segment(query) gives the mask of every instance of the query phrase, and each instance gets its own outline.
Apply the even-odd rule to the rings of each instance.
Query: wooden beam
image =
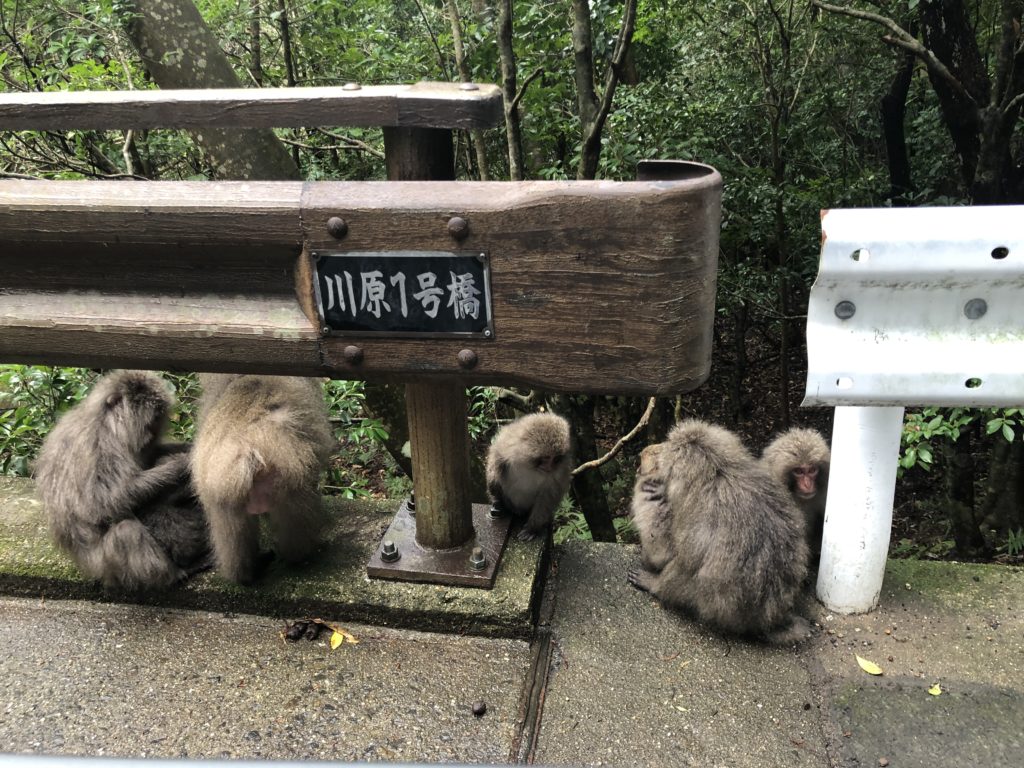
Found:
[[[182,90],[13,92],[0,93],[0,130],[40,130],[174,128],[196,130],[212,127],[247,127],[356,126],[459,129],[487,129],[503,121],[502,95],[497,85],[421,82],[410,85],[320,87],[260,89],[256,88]]]
[[[460,379],[471,384],[515,384],[566,392],[664,395],[687,391],[701,384],[709,373],[716,274],[721,177],[709,167],[691,164],[692,178],[628,182],[183,182],[0,181],[0,251],[4,256],[3,289],[0,293],[0,360],[105,365],[117,351],[117,364],[207,370],[231,368],[389,381]],[[490,265],[494,333],[490,338],[440,339],[320,336],[313,292],[310,253],[424,251],[485,253]],[[455,240],[447,224],[454,215],[467,222],[463,239]],[[150,341],[160,334],[179,340],[163,353]],[[332,217],[345,220],[347,232],[338,239],[327,224]],[[267,353],[233,354],[242,339]],[[145,299],[155,306],[149,323],[134,302]],[[117,334],[120,344],[108,344],[103,334]],[[348,346],[357,346],[362,355],[345,354]]]

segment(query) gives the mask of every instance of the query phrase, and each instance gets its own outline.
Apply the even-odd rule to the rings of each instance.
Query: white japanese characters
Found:
[[[355,272],[344,270],[320,277],[324,312],[339,311],[354,318],[367,314],[377,319],[396,313],[403,318],[410,317],[410,296],[407,291],[407,275],[400,270],[386,276],[380,269]],[[411,296],[411,301],[417,302],[423,314],[432,319],[437,318],[442,306],[451,313],[451,318],[461,320],[466,318],[479,319],[481,310],[480,291],[476,284],[478,277],[468,272],[459,274],[449,269],[449,280],[446,287],[438,286],[438,275],[431,270],[416,274],[413,288],[419,287]],[[442,303],[447,294],[447,303]]]

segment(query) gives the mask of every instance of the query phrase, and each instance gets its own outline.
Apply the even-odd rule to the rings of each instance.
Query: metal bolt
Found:
[[[968,301],[965,305],[963,310],[965,315],[968,319],[975,320],[985,315],[987,311],[987,303],[984,299],[976,298]]]
[[[350,365],[359,365],[363,360],[364,354],[362,348],[354,345],[349,345],[344,348],[343,353],[344,358]]]
[[[483,333],[483,334],[485,338],[489,338],[493,335],[490,329],[485,329]]]
[[[459,89],[465,91],[475,91],[479,90],[479,86],[474,83],[468,82],[464,82],[460,84]]]
[[[330,217],[327,222],[327,229],[330,235],[337,239],[343,238],[347,235],[348,229],[348,225],[346,221],[339,217]]]
[[[356,91],[361,89],[361,85],[355,82],[348,82],[342,86],[342,89],[348,91]]]
[[[401,556],[394,541],[390,540],[386,540],[382,542],[381,553],[381,559],[383,562],[390,563],[398,561]]]
[[[469,233],[469,224],[463,217],[453,216],[448,221],[447,226],[449,234],[456,240],[460,241],[465,239]]]
[[[326,325],[321,327],[321,334],[324,335],[329,335],[332,329],[328,326]]]
[[[494,520],[499,520],[505,517],[504,511],[500,507],[495,504],[492,504],[487,512],[489,519]]]
[[[457,356],[459,366],[464,369],[472,369],[478,364],[478,356],[472,349],[462,349]]]
[[[411,514],[415,514],[416,505],[414,493],[412,493],[406,503],[407,508]]]
[[[488,562],[481,547],[474,547],[469,558],[469,564],[471,569],[477,571],[483,571],[487,566]]]
[[[844,300],[837,303],[834,310],[835,314],[839,319],[844,320],[852,318],[856,311],[856,307],[854,303],[848,300]]]

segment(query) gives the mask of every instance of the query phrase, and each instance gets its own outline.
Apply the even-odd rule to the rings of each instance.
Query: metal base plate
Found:
[[[493,587],[497,570],[508,536],[511,520],[508,516],[493,518],[489,515],[490,506],[486,504],[472,504],[472,511],[475,536],[460,548],[440,550],[423,548],[415,540],[416,527],[415,516],[404,501],[382,540],[394,541],[400,555],[397,561],[388,563],[382,560],[380,545],[371,557],[367,566],[367,574],[372,578],[435,583],[448,585],[476,587],[489,589]],[[481,547],[486,558],[486,566],[480,570],[470,568],[470,556],[474,547]]]

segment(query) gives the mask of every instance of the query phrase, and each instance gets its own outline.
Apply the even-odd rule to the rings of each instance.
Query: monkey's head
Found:
[[[169,413],[175,402],[168,383],[151,371],[116,371],[98,382],[91,396],[100,410],[103,424],[130,450],[141,453],[154,446],[166,427]]]
[[[508,441],[509,460],[514,463],[528,466],[532,469],[540,472],[549,473],[565,468],[571,461],[571,438],[569,424],[563,417],[549,413],[536,413],[522,417],[506,427],[520,438]]]
[[[816,430],[804,428],[793,428],[780,435],[764,449],[762,457],[771,471],[788,489],[797,499],[806,500],[814,499],[826,482],[830,463],[830,451],[823,437]]]

